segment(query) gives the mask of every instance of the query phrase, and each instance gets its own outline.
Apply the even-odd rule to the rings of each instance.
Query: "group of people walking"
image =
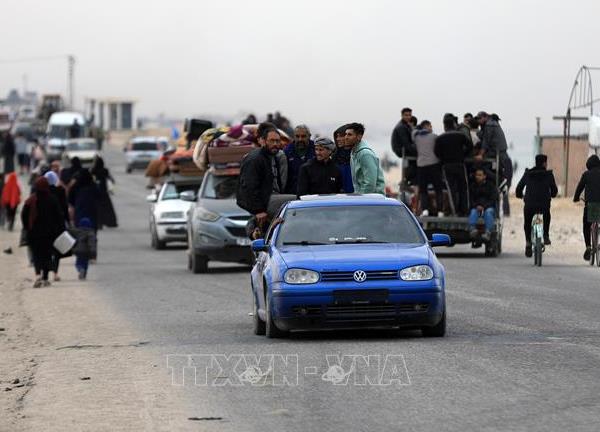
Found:
[[[81,280],[86,280],[89,262],[97,258],[96,232],[103,227],[117,227],[117,219],[108,190],[108,181],[115,182],[101,157],[96,156],[91,169],[87,169],[82,166],[78,158],[72,158],[69,167],[63,168],[59,161],[53,161],[50,165],[44,164],[31,180],[31,193],[25,202],[21,211],[22,232],[21,245],[27,245],[36,276],[34,287],[50,286],[50,273],[54,273],[54,282],[60,281],[59,266],[62,257],[76,255],[76,269]],[[12,231],[17,210],[21,200],[21,190],[17,176],[14,172],[7,175],[6,182],[2,191],[2,205],[7,216],[7,228]],[[66,231],[76,239],[74,249],[62,255],[54,246],[55,240]]]

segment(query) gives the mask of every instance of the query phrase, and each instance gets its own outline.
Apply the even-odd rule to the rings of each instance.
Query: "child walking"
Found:
[[[91,220],[88,218],[82,218],[79,223],[75,231],[75,234],[77,241],[73,250],[76,257],[76,261],[75,265],[79,275],[79,280],[85,280],[87,277],[87,273],[90,259],[92,259],[96,254],[97,243],[96,236]]]

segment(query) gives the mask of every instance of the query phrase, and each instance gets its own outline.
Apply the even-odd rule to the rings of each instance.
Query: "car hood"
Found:
[[[78,157],[79,159],[83,159],[87,160],[92,159],[98,154],[98,152],[94,150],[77,150],[75,151],[67,151],[67,156],[71,159],[74,157]]]
[[[348,244],[344,245],[304,246],[283,246],[278,250],[288,268],[305,268],[317,271],[353,271],[358,269],[367,270],[387,270],[398,269],[413,265],[430,263],[430,253],[428,245],[396,244]]]
[[[170,200],[160,201],[156,203],[154,208],[156,212],[174,212],[179,211],[183,212],[185,216],[190,207],[192,203],[188,201],[185,201],[177,199]]]
[[[250,217],[250,214],[245,210],[239,207],[234,199],[202,199],[198,201],[198,205],[212,212],[220,215],[223,217],[242,216],[246,216]]]

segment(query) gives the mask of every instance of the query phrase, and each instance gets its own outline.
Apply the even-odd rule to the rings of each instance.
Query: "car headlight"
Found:
[[[400,270],[399,275],[402,280],[407,281],[417,281],[430,280],[434,277],[433,271],[431,267],[427,265],[418,265],[416,266],[408,267],[404,269]]]
[[[195,214],[197,218],[203,221],[213,222],[217,221],[220,217],[221,216],[217,214],[206,209],[200,207],[196,209]]]
[[[164,212],[160,214],[160,219],[182,219],[185,217],[184,216],[183,212]]]
[[[290,269],[286,271],[284,278],[285,282],[289,284],[313,284],[319,281],[319,273],[310,270],[302,269]]]

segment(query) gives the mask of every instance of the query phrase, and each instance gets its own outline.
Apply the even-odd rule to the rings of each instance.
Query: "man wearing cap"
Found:
[[[344,142],[346,148],[351,150],[351,167],[353,184],[355,193],[363,194],[372,193],[385,194],[385,183],[382,169],[378,158],[374,152],[363,139],[365,129],[363,125],[359,123],[351,123],[346,126],[346,130]]]
[[[333,161],[331,157],[336,148],[336,144],[331,140],[322,136],[315,141],[315,159],[310,160],[301,166],[299,173],[297,194],[298,196],[316,194],[333,194],[341,192],[343,184],[341,171]]]
[[[287,183],[285,188],[285,192],[291,194],[296,194],[297,190],[297,184],[300,167],[308,161],[315,157],[314,144],[310,139],[311,134],[307,125],[297,125],[294,131],[294,141],[289,144],[284,150],[285,155],[287,159]]]
[[[538,154],[535,158],[535,167],[526,170],[523,176],[519,182],[516,189],[516,198],[524,198],[524,228],[526,244],[525,254],[528,258],[532,256],[531,232],[531,223],[535,214],[539,213],[543,213],[544,231],[544,245],[550,245],[549,230],[551,217],[550,210],[551,199],[557,195],[558,191],[552,170],[547,170],[547,156],[543,154]]]

